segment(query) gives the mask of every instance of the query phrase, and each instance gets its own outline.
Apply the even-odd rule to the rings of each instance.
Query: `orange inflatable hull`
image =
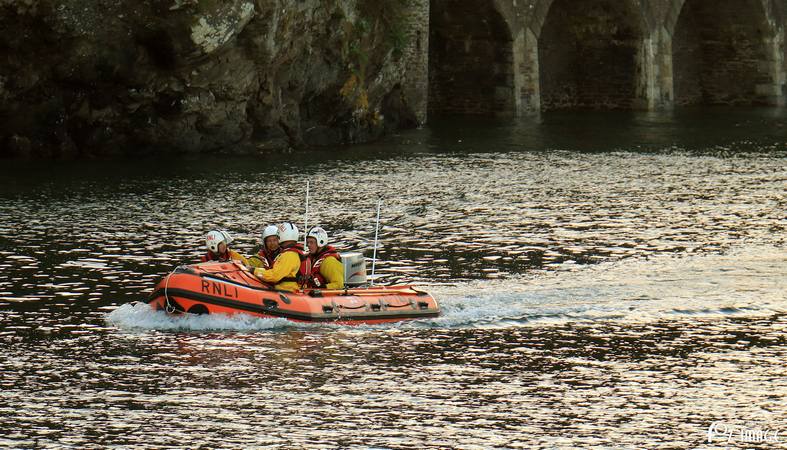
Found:
[[[148,301],[154,308],[172,313],[215,314],[232,314],[241,313],[264,318],[285,318],[293,321],[374,324],[433,317],[440,315],[440,307],[432,296],[411,286],[385,286],[336,290],[310,290],[290,292],[271,289],[237,263],[222,263],[210,262],[188,266],[181,266],[160,281]]]

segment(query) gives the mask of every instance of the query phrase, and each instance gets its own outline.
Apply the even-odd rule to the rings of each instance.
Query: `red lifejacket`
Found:
[[[297,253],[300,259],[301,263],[300,267],[295,277],[284,277],[278,282],[296,282],[299,284],[303,285],[309,271],[309,264],[308,255],[304,249],[303,244],[297,243],[285,248],[280,247],[280,251],[277,257],[287,252],[293,252]]]
[[[226,262],[230,261],[231,257],[229,251],[226,251],[223,255],[219,255],[215,254],[209,250],[208,250],[206,254],[201,257],[201,261],[204,262],[215,261],[222,262]]]
[[[258,251],[258,256],[267,263],[266,268],[271,269],[276,258],[281,252],[280,248],[273,252],[268,251],[267,248],[264,247]]]
[[[327,285],[327,281],[320,271],[320,267],[327,257],[334,257],[341,262],[341,257],[337,250],[331,246],[325,246],[315,254],[309,256],[308,260],[310,264],[309,271],[307,275],[307,286],[313,288],[322,288]]]

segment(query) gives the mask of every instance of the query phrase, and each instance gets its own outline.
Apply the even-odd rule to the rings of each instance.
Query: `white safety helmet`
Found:
[[[316,239],[317,244],[318,248],[323,247],[328,244],[328,234],[323,228],[319,227],[313,227],[308,231],[307,238],[312,237]]]
[[[262,242],[264,245],[266,238],[267,238],[271,236],[278,236],[278,227],[274,225],[268,225],[264,230],[262,234]]]
[[[278,225],[278,235],[281,242],[294,241],[298,242],[299,232],[297,226],[290,222],[286,222]]]
[[[206,246],[208,250],[214,253],[218,253],[219,246],[223,241],[228,247],[232,240],[229,234],[223,231],[214,230],[208,233],[206,237]]]

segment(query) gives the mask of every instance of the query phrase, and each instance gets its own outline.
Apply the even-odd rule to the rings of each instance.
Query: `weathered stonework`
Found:
[[[435,112],[494,115],[512,115],[515,111],[516,97],[513,38],[503,16],[489,3],[478,4],[453,0],[433,0],[431,12],[429,68],[430,83],[429,87],[430,109]]]
[[[431,74],[430,95],[430,113],[510,114],[519,115],[554,109],[659,109],[692,104],[755,105],[759,104],[783,106],[785,102],[785,0],[583,0],[486,0],[473,5],[472,13],[457,7],[458,1],[432,0],[432,39],[431,69],[446,72],[442,65],[455,65],[464,73],[478,72],[477,79],[491,78],[510,71],[502,67],[505,57],[492,64],[473,54],[472,48],[460,44],[484,38],[476,23],[497,23],[491,39],[497,55],[505,55],[511,48],[514,77],[508,79],[515,99],[511,102],[497,101],[491,111],[487,104],[466,103],[464,111],[444,100],[446,89],[465,102],[488,89],[482,84],[477,84],[476,92],[465,92]],[[502,83],[494,87],[500,95],[509,87]],[[453,23],[453,32],[435,32],[447,29],[444,23]],[[447,77],[455,83],[458,77]]]
[[[405,52],[406,79],[402,86],[403,94],[410,102],[415,121],[419,126],[427,122],[428,96],[428,85],[429,63],[428,55],[429,43],[429,28],[430,0],[411,0],[411,10],[407,39],[409,44]]]

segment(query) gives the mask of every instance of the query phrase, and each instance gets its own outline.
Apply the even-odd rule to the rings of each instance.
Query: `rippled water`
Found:
[[[446,121],[371,146],[253,158],[224,157],[45,163],[9,162],[0,183],[0,422],[0,447],[411,448],[597,448],[785,447],[787,440],[785,333],[787,326],[787,145],[783,110],[722,113],[549,115],[541,123]],[[156,280],[178,264],[198,259],[205,231],[218,226],[233,233],[236,249],[250,254],[264,225],[288,219],[302,223],[305,179],[311,183],[310,222],[324,225],[341,248],[371,253],[377,197],[383,201],[379,270],[383,282],[413,281],[427,286],[445,309],[442,318],[391,325],[353,328],[238,317],[167,317],[132,301],[144,299]],[[749,444],[717,437],[708,444],[708,429],[713,423],[783,431],[778,442]]]

